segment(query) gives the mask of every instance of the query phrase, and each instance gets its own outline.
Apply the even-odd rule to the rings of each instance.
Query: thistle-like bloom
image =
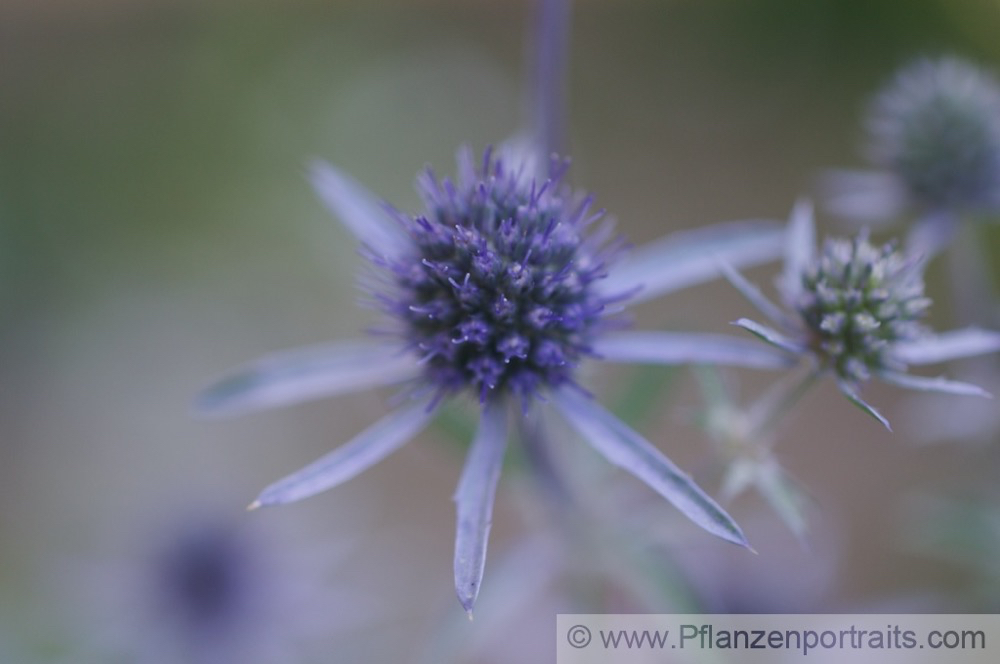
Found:
[[[945,240],[956,215],[965,212],[1000,210],[1000,86],[992,76],[968,62],[950,56],[937,59],[922,59],[902,69],[888,85],[873,98],[867,118],[868,158],[880,170],[834,172],[828,178],[831,209],[838,214],[868,222],[890,219],[909,209],[920,213],[928,227],[922,230],[931,245],[920,250],[935,249],[932,242]]]
[[[455,495],[458,511],[455,563],[456,590],[463,605],[471,612],[482,576],[493,501],[506,444],[508,417],[540,405],[553,408],[601,454],[646,482],[705,530],[735,543],[747,544],[739,528],[722,509],[651,444],[597,404],[575,382],[580,364],[589,359],[669,364],[716,363],[763,368],[787,367],[790,359],[781,352],[726,335],[620,331],[614,316],[625,300],[638,301],[719,275],[718,259],[747,266],[780,256],[783,228],[769,222],[739,222],[673,235],[618,262],[620,251],[601,212],[592,211],[590,198],[573,192],[564,182],[565,164],[555,166],[545,180],[536,177],[529,158],[510,164],[488,152],[479,164],[467,149],[459,153],[457,180],[439,179],[428,170],[417,182],[426,210],[414,217],[380,204],[350,177],[323,163],[312,168],[312,180],[322,199],[360,241],[375,273],[373,298],[389,322],[380,334],[389,341],[357,341],[286,353],[252,364],[207,390],[198,401],[203,413],[229,414],[384,385],[403,384],[411,398],[379,422],[321,460],[265,489],[256,505],[285,503],[307,497],[351,478],[402,445],[428,424],[440,399],[467,392],[480,402],[483,412]]]
[[[1000,334],[971,327],[938,335],[931,334],[920,322],[931,302],[924,295],[920,260],[904,257],[892,243],[880,247],[872,246],[865,231],[852,240],[828,239],[817,256],[812,206],[802,201],[794,210],[789,226],[784,269],[779,285],[787,311],[774,304],[733,269],[726,270],[730,280],[779,330],[742,317],[736,323],[774,347],[814,361],[814,375],[832,372],[843,395],[888,427],[886,419],[858,395],[859,386],[873,376],[904,388],[964,395],[990,396],[983,389],[971,384],[907,374],[907,365],[928,364],[1000,350]]]

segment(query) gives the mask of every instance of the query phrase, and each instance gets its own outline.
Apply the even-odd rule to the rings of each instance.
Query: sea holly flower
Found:
[[[930,378],[907,373],[907,366],[936,363],[1000,350],[1000,333],[972,328],[934,335],[921,322],[931,302],[924,295],[920,259],[905,258],[893,243],[875,247],[864,231],[852,239],[828,239],[817,255],[812,206],[801,201],[792,212],[787,238],[784,269],[778,284],[786,308],[779,307],[732,268],[725,269],[732,284],[778,328],[773,328],[743,317],[734,323],[776,348],[795,356],[808,358],[813,365],[803,381],[803,386],[822,374],[833,374],[843,395],[889,428],[888,420],[859,396],[859,387],[872,377],[909,389],[964,395],[989,396],[980,386],[939,378]]]
[[[867,153],[877,171],[835,171],[826,177],[830,209],[835,213],[869,223],[890,219],[910,210],[922,216],[911,237],[916,253],[933,253],[950,241],[958,215],[969,212],[997,212],[1000,208],[1000,86],[991,75],[972,64],[953,56],[934,59],[921,59],[903,68],[888,85],[873,98],[867,117]]]
[[[581,364],[593,360],[663,364],[714,363],[757,368],[782,368],[791,364],[787,354],[729,335],[623,331],[616,315],[627,301],[635,302],[718,276],[720,260],[750,266],[779,256],[784,228],[769,222],[737,222],[675,234],[624,257],[601,211],[594,211],[591,198],[574,191],[565,183],[566,162],[556,162],[545,179],[488,151],[478,163],[467,149],[459,153],[457,179],[438,179],[429,169],[416,182],[426,209],[412,216],[381,204],[347,175],[326,163],[313,166],[312,181],[323,201],[358,239],[374,273],[372,298],[387,318],[377,340],[344,342],[280,354],[241,368],[203,393],[197,403],[203,413],[231,414],[384,385],[400,385],[409,397],[386,417],[327,456],[265,489],[254,505],[283,504],[318,493],[355,476],[411,439],[431,421],[440,400],[469,392],[481,405],[482,413],[455,496],[458,512],[455,563],[456,590],[464,607],[471,612],[482,577],[491,512],[511,420],[538,406],[554,409],[603,456],[645,481],[698,525],[721,538],[746,546],[745,537],[729,515],[649,442],[595,402],[576,382]]]

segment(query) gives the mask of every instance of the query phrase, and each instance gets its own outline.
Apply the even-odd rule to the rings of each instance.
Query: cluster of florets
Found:
[[[901,368],[886,353],[891,343],[915,339],[926,332],[920,321],[931,302],[925,295],[918,264],[904,258],[893,242],[878,248],[870,244],[865,233],[851,239],[827,239],[817,264],[807,269],[803,276],[803,289],[794,305],[807,326],[810,346],[841,377],[853,382],[868,380],[872,371]]]
[[[991,76],[956,57],[935,60],[921,60],[903,70],[875,99],[868,118],[870,156],[874,162],[896,174],[915,200],[932,209],[991,206],[1000,203],[1000,87]]]
[[[607,231],[586,234],[586,229],[604,213],[590,213],[591,199],[577,196],[560,182],[566,166],[562,164],[551,178],[541,183],[525,172],[509,169],[488,151],[477,169],[468,153],[460,156],[458,181],[439,180],[428,170],[418,182],[427,213],[407,221],[413,252],[382,263],[391,270],[395,293],[383,298],[388,312],[402,324],[404,340],[422,356],[427,380],[443,395],[469,387],[483,400],[508,391],[526,399],[544,387],[556,387],[569,381],[579,360],[590,352],[589,343],[605,312],[608,299],[597,295],[591,284],[604,275],[605,262],[613,248],[604,247]]]

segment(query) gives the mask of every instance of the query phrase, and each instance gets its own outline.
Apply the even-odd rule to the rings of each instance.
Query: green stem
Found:
[[[764,435],[772,431],[780,420],[799,400],[822,374],[823,370],[818,367],[811,367],[809,371],[800,376],[792,374],[786,379],[776,382],[748,411],[748,427],[747,431],[749,440],[761,440]]]

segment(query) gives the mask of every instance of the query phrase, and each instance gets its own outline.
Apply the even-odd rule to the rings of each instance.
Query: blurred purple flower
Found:
[[[203,507],[183,509],[168,517],[143,513],[141,532],[136,533],[132,521],[119,550],[75,572],[71,585],[82,586],[70,593],[70,606],[86,608],[86,614],[72,617],[82,635],[73,638],[74,662],[89,653],[91,661],[132,661],[147,664],[169,663],[211,664],[237,662],[248,664],[313,658],[328,647],[330,639],[376,622],[376,607],[368,595],[359,594],[342,578],[333,589],[322,584],[332,563],[342,563],[347,549],[340,543],[306,544],[286,522],[269,524],[256,520],[233,520]]]
[[[455,561],[456,593],[469,612],[479,591],[494,497],[507,439],[508,413],[526,411],[540,404],[555,410],[604,457],[642,479],[703,529],[743,546],[746,538],[730,517],[654,446],[594,402],[576,382],[577,367],[586,360],[667,364],[712,363],[771,369],[787,367],[791,360],[782,352],[725,335],[618,331],[622,324],[614,317],[625,300],[636,302],[718,276],[720,260],[750,266],[779,256],[784,229],[770,222],[737,222],[676,234],[622,259],[601,212],[592,211],[591,198],[572,191],[564,182],[565,162],[557,162],[546,179],[539,178],[533,165],[543,161],[525,153],[512,164],[488,151],[478,166],[467,149],[458,155],[458,179],[439,179],[429,170],[417,181],[426,212],[412,217],[381,203],[349,177],[326,163],[313,166],[312,181],[322,199],[359,240],[377,275],[372,299],[385,313],[389,325],[377,332],[386,340],[345,342],[271,356],[241,369],[204,391],[197,403],[205,414],[226,415],[385,385],[405,384],[410,399],[382,420],[324,458],[265,489],[253,505],[288,503],[315,494],[353,477],[404,444],[428,424],[440,399],[471,391],[483,407],[478,431],[470,448],[455,497],[458,513]]]
[[[255,596],[259,591],[254,579],[258,576],[254,551],[245,540],[244,535],[233,528],[217,524],[204,523],[195,525],[170,541],[167,546],[157,552],[153,565],[157,571],[153,580],[153,593],[165,622],[173,623],[178,630],[195,635],[197,641],[206,641],[242,628],[249,615],[259,607],[263,598]]]

